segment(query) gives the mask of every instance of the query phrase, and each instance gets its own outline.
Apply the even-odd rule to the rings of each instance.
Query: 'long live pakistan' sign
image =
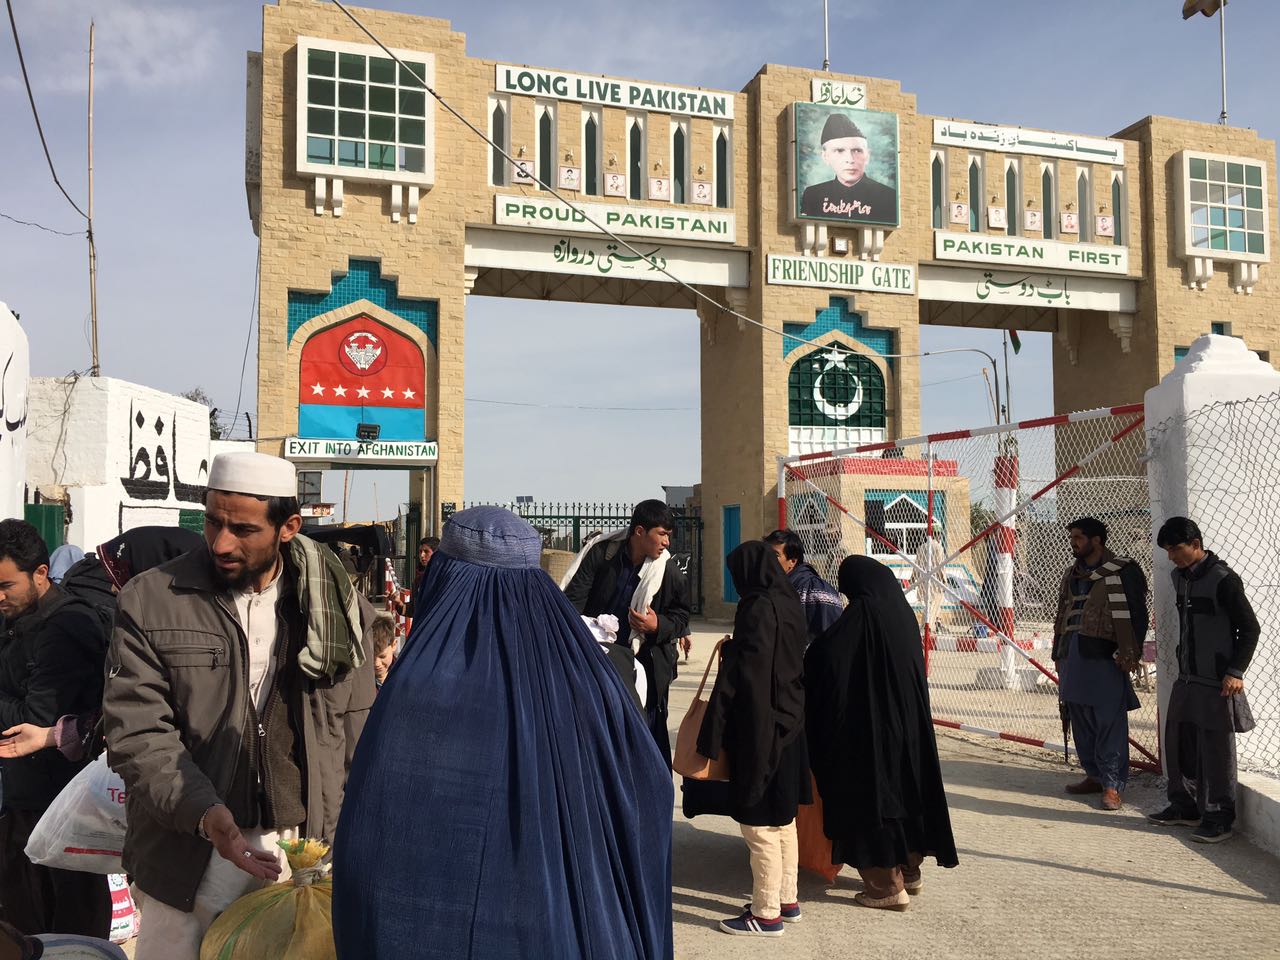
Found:
[[[1017,237],[986,236],[955,231],[935,231],[935,259],[1028,267],[1037,267],[1123,275],[1128,273],[1128,252],[1126,247],[1107,245],[1039,240]]]
[[[728,93],[619,80],[597,76],[588,76],[502,64],[497,64],[495,85],[498,92],[536,96],[625,108],[729,120],[733,119],[735,96]]]
[[[495,196],[495,224],[535,229],[589,233],[604,232],[587,220],[588,216],[611,232],[621,235],[656,237],[733,244],[736,240],[735,215],[728,213],[700,212],[681,208],[671,209],[632,206],[628,204],[580,202],[571,207],[559,201],[531,197]]]
[[[434,441],[361,441],[353,439],[316,439],[296,437],[287,437],[285,447],[285,458],[294,461],[311,461],[379,464],[428,465],[438,462],[438,444]]]
[[[904,264],[870,263],[864,261],[785,255],[769,255],[767,259],[766,279],[769,284],[802,286],[912,295],[915,291],[915,267]]]

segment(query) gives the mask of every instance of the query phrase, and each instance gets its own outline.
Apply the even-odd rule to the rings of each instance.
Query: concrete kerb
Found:
[[[1237,804],[1238,825],[1254,844],[1274,855],[1280,856],[1280,780],[1255,773],[1241,772],[1238,777]]]

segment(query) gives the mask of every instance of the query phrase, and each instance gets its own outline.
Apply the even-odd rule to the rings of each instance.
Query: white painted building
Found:
[[[192,524],[199,519],[210,460],[215,453],[240,446],[251,450],[253,445],[211,441],[207,406],[151,388],[111,378],[76,377],[31,379],[27,451],[28,497],[62,501],[67,507],[66,541],[90,550],[121,532],[139,526]]]

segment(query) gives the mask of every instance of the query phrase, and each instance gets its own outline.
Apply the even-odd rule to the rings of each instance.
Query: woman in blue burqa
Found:
[[[526,521],[499,507],[475,507],[452,516],[416,597],[419,617],[372,710],[351,766],[335,843],[333,923],[340,960],[571,958],[669,960],[672,956],[671,849],[673,791],[669,770],[628,691],[570,603],[539,565],[541,537]]]

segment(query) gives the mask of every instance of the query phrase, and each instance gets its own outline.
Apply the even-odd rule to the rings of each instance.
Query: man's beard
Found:
[[[243,591],[250,588],[260,577],[274,569],[279,555],[279,540],[277,539],[274,550],[260,563],[252,565],[246,562],[239,572],[233,576],[226,575],[215,565],[213,569],[215,578],[224,588],[234,592]]]

